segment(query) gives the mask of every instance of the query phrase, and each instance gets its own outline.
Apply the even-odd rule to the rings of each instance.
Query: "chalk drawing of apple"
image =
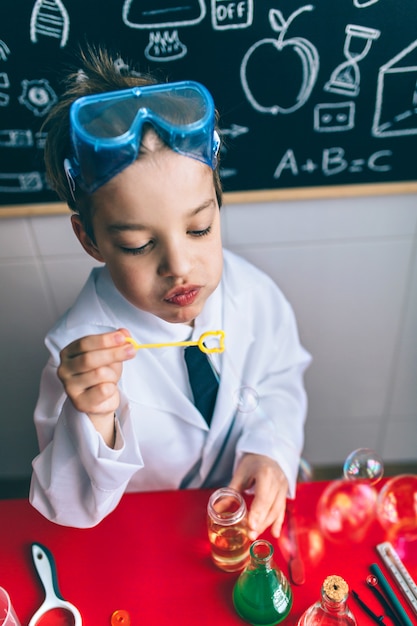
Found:
[[[268,16],[271,27],[278,35],[277,39],[271,38],[266,38],[258,41],[250,47],[244,56],[240,69],[240,76],[243,89],[248,100],[254,109],[262,113],[276,114],[288,114],[294,112],[306,103],[316,82],[319,69],[319,57],[316,47],[307,39],[300,37],[286,38],[289,26],[300,13],[313,10],[313,5],[306,5],[292,13],[286,21],[280,11],[276,9],[271,9]],[[278,103],[267,106],[261,104],[256,97],[256,83],[253,84],[253,88],[249,85],[248,72],[248,63],[252,56],[262,48],[264,54],[268,53],[275,55],[278,64],[280,60],[279,53],[293,51],[300,59],[302,72],[301,84],[294,102],[291,106],[283,106]],[[284,84],[282,90],[286,89]],[[272,80],[268,77],[264,79]]]

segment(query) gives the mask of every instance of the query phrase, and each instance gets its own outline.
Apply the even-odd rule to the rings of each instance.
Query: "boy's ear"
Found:
[[[104,262],[104,260],[100,253],[98,248],[96,244],[94,243],[86,232],[84,227],[78,215],[71,215],[71,221],[73,230],[77,238],[80,242],[85,251],[96,260],[100,262]]]

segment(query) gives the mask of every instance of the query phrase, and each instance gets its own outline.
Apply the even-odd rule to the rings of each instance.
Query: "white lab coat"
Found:
[[[40,453],[34,460],[30,496],[31,503],[45,516],[56,523],[78,527],[93,527],[115,508],[125,491],[166,490],[188,487],[210,487],[227,484],[241,455],[250,452],[267,455],[278,462],[289,480],[290,496],[294,494],[298,465],[303,443],[303,429],[306,412],[306,397],[303,384],[303,373],[311,358],[300,345],[292,308],[271,279],[244,260],[224,250],[224,270],[220,285],[208,300],[193,329],[183,324],[170,324],[132,306],[115,288],[106,268],[94,269],[75,304],[51,330],[46,339],[51,356],[43,372],[35,417]],[[210,429],[192,402],[182,347],[139,349],[135,358],[124,363],[120,382],[121,400],[116,419],[116,444],[114,449],[108,448],[86,415],[78,412],[66,396],[57,375],[60,350],[74,340],[83,336],[109,331],[125,326],[139,343],[171,341],[197,339],[204,331],[221,329],[225,331],[225,352],[212,355],[213,364],[220,376],[220,386]]]

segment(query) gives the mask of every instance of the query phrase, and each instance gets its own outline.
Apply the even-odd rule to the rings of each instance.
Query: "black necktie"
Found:
[[[185,349],[184,355],[188,371],[189,379],[194,399],[194,403],[196,407],[204,417],[208,425],[210,424],[215,404],[219,384],[218,380],[208,359],[207,354],[201,351],[198,346],[190,346]]]

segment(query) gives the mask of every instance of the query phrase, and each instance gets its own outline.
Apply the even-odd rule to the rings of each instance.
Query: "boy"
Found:
[[[218,136],[215,131],[215,114],[210,95],[200,85],[185,83],[158,85],[136,73],[122,74],[105,52],[90,52],[83,58],[84,66],[48,119],[48,138],[45,159],[51,184],[75,212],[71,217],[73,229],[85,251],[104,266],[93,270],[77,301],[45,338],[51,355],[43,373],[35,420],[41,453],[34,459],[30,499],[33,505],[55,523],[80,527],[94,526],[116,507],[125,491],[212,487],[228,484],[239,490],[253,489],[254,497],[249,514],[250,535],[253,540],[268,527],[278,537],[284,515],[286,496],[293,495],[302,443],[306,401],[302,378],[310,357],[300,345],[291,307],[269,278],[243,260],[222,249],[220,230],[221,189],[218,172]],[[205,332],[220,329],[225,332],[225,351],[209,355],[220,382],[212,420],[206,420],[195,406],[182,347],[137,350],[126,338],[132,337],[140,343],[195,341]],[[246,406],[236,398],[249,396]],[[81,101],[78,97],[101,93]]]

